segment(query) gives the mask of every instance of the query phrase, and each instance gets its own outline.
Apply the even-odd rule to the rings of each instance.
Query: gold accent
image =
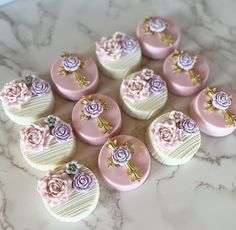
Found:
[[[142,176],[142,174],[138,172],[138,169],[130,163],[130,161],[124,166],[127,170],[127,174],[131,176],[131,181],[133,182],[137,181],[139,182],[141,180]],[[109,140],[107,145],[106,145],[109,149],[113,150],[117,147],[119,147],[117,143],[117,142],[116,138],[115,140]],[[119,167],[120,167],[120,165],[114,164],[112,160],[112,157],[109,157],[107,160],[107,164],[108,168]],[[126,142],[122,147],[124,147],[128,149],[131,154],[135,153],[134,152],[134,145]]]
[[[202,82],[202,78],[200,74],[197,73],[194,69],[186,71],[180,67],[179,67],[176,63],[172,65],[172,70],[175,74],[176,72],[179,73],[184,72],[188,74],[189,75],[191,80],[193,84],[194,85]],[[175,50],[173,54],[173,57],[175,61],[176,62],[180,55],[184,53],[184,51],[181,51]],[[196,54],[194,57],[195,61],[196,60],[198,56]]]
[[[83,75],[78,71],[80,70],[73,71],[69,71],[65,70],[63,66],[60,66],[58,70],[58,74],[61,75],[65,76],[69,74],[74,74],[76,80],[79,84],[81,86],[85,87],[90,84],[90,81],[85,78],[87,77]],[[80,68],[85,68],[86,64],[86,62],[83,58],[81,61],[80,59]],[[66,58],[70,56],[70,53],[66,52],[63,52],[61,55],[62,58]]]
[[[212,103],[212,97],[216,93],[216,88],[212,88],[208,87],[205,90],[205,94],[210,97],[211,97],[211,98],[208,102],[207,100],[205,107],[207,111],[211,111],[212,112],[216,111],[220,111],[222,112],[227,125],[230,126],[236,126],[236,119],[235,115],[231,113],[228,109],[225,110],[221,110],[214,107]]]
[[[160,36],[161,41],[168,45],[172,45],[174,42],[174,41],[171,35],[166,34],[168,33],[162,32],[154,32],[150,30],[149,24],[152,18],[152,17],[149,16],[145,18],[144,23],[145,21],[145,25],[144,34],[147,35],[151,35],[158,34],[159,38]],[[167,29],[168,28],[168,24],[166,24]]]
[[[99,115],[96,119],[97,120],[97,124],[99,128],[103,134],[109,133],[111,132],[113,128],[111,124],[107,121],[104,119]],[[83,96],[81,100],[81,104],[85,105],[89,102],[93,100],[91,96]],[[85,115],[84,110],[81,110],[80,119],[83,120],[88,120],[92,117]],[[104,110],[108,110],[108,107],[106,102],[102,100],[99,100]]]

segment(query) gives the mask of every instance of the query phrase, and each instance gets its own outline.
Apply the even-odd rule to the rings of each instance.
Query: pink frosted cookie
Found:
[[[177,111],[171,111],[170,113],[166,113],[156,118],[149,126],[146,133],[146,140],[147,146],[152,156],[160,162],[166,165],[178,165],[183,164],[189,161],[194,155],[200,147],[201,141],[201,137],[199,129],[197,123],[192,119],[186,115],[181,112]]]
[[[190,52],[185,51],[181,51],[175,50],[172,54],[167,57],[163,65],[163,70],[168,87],[171,93],[181,96],[189,96],[194,94],[200,91],[206,84],[208,78],[209,72],[209,67],[207,63],[205,58],[201,55],[194,54]]]
[[[56,218],[64,222],[76,222],[81,220],[85,218],[92,213],[96,207],[99,199],[100,194],[99,185],[97,180],[94,174],[89,169],[75,161],[72,161],[65,164],[66,165],[61,165],[52,171],[49,172],[48,175],[39,180],[37,184],[37,190],[41,197],[47,210]]]
[[[41,79],[34,75],[29,75],[22,78],[19,78],[10,82],[6,84],[0,92],[0,98],[2,102],[3,108],[8,117],[13,121],[18,124],[25,125],[35,121],[48,114],[53,110],[55,101],[51,88],[50,84],[46,81]]]
[[[155,74],[153,70],[145,68],[138,72],[133,73],[124,78],[121,84],[120,91],[120,103],[122,107],[129,115],[138,119],[142,119],[147,120],[159,113],[166,103],[168,95],[168,92],[165,81],[159,76]]]
[[[164,59],[178,47],[180,40],[180,31],[179,27],[177,27],[175,23],[168,19],[160,17],[146,17],[146,19],[142,22],[139,25],[136,32],[138,38],[142,49],[142,53],[146,56],[150,58],[157,59]]]
[[[50,115],[45,118],[41,119],[34,123],[29,124],[20,131],[20,147],[22,154],[25,159],[31,166],[40,170],[47,170],[55,168],[57,165],[67,161],[72,158],[76,150],[76,139],[73,134],[71,126],[60,119],[60,118],[53,115]]]
[[[98,70],[96,64],[93,59],[89,57],[82,54],[71,54],[66,52],[61,55],[61,57],[56,60],[52,66],[51,71],[51,76],[52,80],[58,91],[64,98],[75,101],[79,100],[83,96],[93,93],[97,90],[99,79]]]
[[[95,145],[101,145],[105,143],[107,139],[119,133],[121,128],[121,121],[122,123],[121,113],[119,107],[115,101],[109,97],[104,95],[98,94],[94,94],[92,95],[83,97],[74,107],[72,114],[72,121],[75,131],[80,139],[90,144]]]
[[[120,79],[124,78],[125,76],[134,71],[140,66],[141,60],[141,50],[137,39],[133,37],[120,32],[115,32],[112,36],[106,37],[102,37],[100,41],[96,43],[96,52],[99,68],[102,70],[104,74],[113,78]]]
[[[201,91],[192,101],[190,105],[190,113],[192,118],[195,119],[199,126],[200,130],[204,133],[208,135],[217,137],[224,136],[231,134],[236,128],[236,93],[231,90],[227,89],[223,87],[219,87],[215,88],[208,87]]]
[[[142,185],[147,178],[149,174],[151,161],[149,153],[145,145],[138,139],[132,136],[124,135],[119,135],[108,140],[103,146],[100,151],[98,159],[98,166],[101,174],[105,181],[112,187],[118,190],[123,191],[127,191],[135,189]]]

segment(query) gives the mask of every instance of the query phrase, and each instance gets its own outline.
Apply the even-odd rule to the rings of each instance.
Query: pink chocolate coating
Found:
[[[202,82],[201,83],[193,84],[191,79],[188,73],[184,72],[173,72],[172,70],[172,66],[175,62],[174,58],[173,57],[171,53],[166,59],[163,65],[163,70],[166,82],[167,82],[168,88],[170,91],[172,93],[179,96],[189,96],[194,94],[198,92],[205,87],[209,74],[209,67],[207,63],[205,58],[201,55],[198,55],[197,61],[196,62],[193,68],[201,77],[202,78]]]
[[[232,126],[228,126],[221,111],[216,111],[212,112],[205,109],[206,103],[211,98],[209,96],[205,95],[205,89],[204,89],[196,96],[195,96],[190,105],[190,115],[197,123],[199,125],[200,131],[208,135],[213,136],[219,137],[228,135],[232,133],[236,128]],[[234,114],[236,114],[236,93],[235,93],[231,90],[227,89],[223,87],[219,87],[218,86],[217,91],[223,91],[231,95],[232,99],[232,103],[230,107],[229,106],[229,111]]]
[[[88,95],[92,93],[96,92],[97,88],[98,88],[99,78],[98,69],[96,64],[93,59],[89,57],[82,54],[73,54],[75,55],[80,59],[85,59],[85,67],[78,70],[82,75],[86,76],[86,79],[90,81],[90,84],[84,87],[79,85],[79,84],[76,80],[74,74],[63,75],[59,75],[58,72],[59,67],[63,65],[63,58],[60,58],[56,60],[52,66],[51,71],[51,77],[54,84],[60,95],[67,99],[75,101],[79,100],[82,96]]]
[[[121,166],[110,168],[108,168],[107,161],[111,154],[112,150],[106,146],[107,143],[104,144],[100,151],[98,159],[98,166],[101,174],[104,179],[111,187],[121,191],[127,191],[135,189],[142,185],[147,178],[149,174],[150,170],[150,165],[151,161],[149,152],[145,145],[138,139],[132,136],[126,135],[120,135],[110,139],[112,140],[116,139],[118,141],[118,145],[124,145],[126,142],[134,144],[134,152],[132,155],[130,162],[134,167],[138,169],[138,172],[142,174],[142,177],[140,181],[131,181],[131,175],[127,174],[127,170],[125,166]]]
[[[166,34],[171,35],[174,40],[174,43],[170,45],[167,44],[162,41],[158,33],[156,33],[153,35],[147,35],[144,33],[145,29],[146,26],[144,21],[139,24],[137,29],[136,34],[139,40],[142,50],[143,55],[144,55],[150,58],[157,59],[164,59],[178,47],[180,40],[180,30],[173,21],[170,20],[165,18],[159,17],[157,17],[163,20],[168,24],[168,28],[164,31]]]
[[[109,133],[103,134],[98,127],[96,117],[95,119],[83,120],[80,119],[81,111],[85,105],[81,104],[81,100],[77,102],[73,109],[72,114],[72,121],[75,132],[80,139],[85,142],[94,145],[101,145],[105,143],[108,139],[109,138],[119,134],[121,128],[122,120],[120,109],[116,102],[114,100],[107,96],[100,94],[93,94],[91,99],[96,99],[105,101],[107,104],[108,109],[103,111],[101,115],[100,116],[111,124],[113,128],[111,132]]]

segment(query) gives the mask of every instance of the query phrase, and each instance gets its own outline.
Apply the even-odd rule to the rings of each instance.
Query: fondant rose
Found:
[[[145,68],[143,69],[142,69],[141,73],[141,77],[142,75],[144,79],[147,80],[149,80],[152,76],[153,78],[154,72],[152,69]]]
[[[30,90],[28,89],[27,85],[23,82],[16,81],[12,81],[12,82],[6,84],[4,87],[0,92],[0,99],[2,100],[3,104],[10,108],[13,107],[17,108],[21,108],[21,104],[22,105],[29,101],[32,96],[32,94]]]
[[[114,164],[122,166],[126,165],[131,158],[131,154],[129,150],[125,147],[122,146],[118,147],[117,147],[113,150],[112,155],[112,160]]]
[[[105,59],[112,61],[119,59],[122,53],[122,48],[120,43],[116,40],[112,38],[102,38],[100,42],[96,44],[96,52],[99,57]]]
[[[54,138],[57,142],[64,142],[69,140],[72,136],[72,129],[70,125],[65,123],[59,123],[53,128],[52,133],[52,134]]]
[[[115,32],[113,36],[112,35],[113,39],[114,39],[118,42],[121,43],[124,39],[126,36],[124,33],[120,32]]]
[[[87,192],[92,188],[94,183],[93,178],[90,174],[82,172],[77,174],[76,174],[73,179],[73,187],[77,192],[81,192],[83,193]]]
[[[167,120],[162,123],[157,123],[153,129],[152,131],[155,136],[155,139],[160,146],[165,149],[166,148],[170,148],[175,146],[179,144],[181,140],[181,136],[182,130],[177,127],[176,124],[173,120]]]
[[[163,32],[166,28],[166,24],[162,19],[158,18],[151,18],[150,22],[149,23],[149,29],[153,32],[158,32],[156,33]]]
[[[130,36],[126,36],[123,40],[121,44],[122,46],[123,52],[126,53],[134,53],[137,49],[139,45],[137,40],[134,38]]]
[[[75,175],[75,174],[79,173],[81,167],[79,163],[76,161],[70,161],[72,162],[68,162],[66,165],[66,169],[65,170],[67,174],[71,174]]]
[[[72,185],[72,181],[69,175],[65,173],[60,171],[61,172],[52,172],[47,176],[38,181],[37,188],[38,193],[40,194],[42,198],[48,205],[52,207],[60,204],[68,200],[69,197],[72,193],[74,191]]]
[[[166,90],[166,85],[165,81],[164,81],[158,76],[152,76],[154,77],[150,78],[149,83],[150,88],[149,89],[150,92],[158,95],[159,94],[160,94]]]
[[[57,125],[60,119],[56,116],[52,115],[48,115],[45,119],[44,122],[51,128],[55,127],[55,125]]]
[[[98,100],[92,100],[90,101],[86,104],[84,106],[84,114],[89,117],[93,118],[97,118],[103,111],[104,110],[102,105],[100,101]]]
[[[176,111],[171,111],[168,117],[170,117],[168,118],[175,121],[175,123],[179,123],[184,117],[184,114],[182,112]]]
[[[186,53],[181,54],[178,58],[177,61],[177,65],[181,68],[186,71],[193,69],[194,66],[196,62],[196,58],[185,52]]]
[[[39,79],[32,81],[31,90],[31,92],[35,95],[39,96],[43,96],[47,94],[51,91],[51,87],[49,83],[43,80],[40,80]]]
[[[67,58],[66,56],[63,62],[63,66],[66,71],[70,72],[77,71],[80,67],[81,62],[77,56],[73,55],[69,55]]]
[[[124,84],[125,84],[125,88],[126,90],[125,94],[129,97],[135,99],[145,99],[149,97],[149,85],[147,81],[143,80],[142,80],[140,76],[135,76],[134,78],[126,80]]]
[[[20,131],[20,140],[21,144],[25,149],[25,150],[33,152],[37,152],[41,151],[45,149],[49,146],[50,141],[52,140],[52,136],[50,134],[50,130],[48,125],[44,125],[39,123],[40,124],[31,124],[25,128]]]
[[[231,104],[232,101],[230,95],[224,92],[219,92],[215,93],[212,97],[212,105],[217,109],[224,110],[228,109]]]
[[[194,134],[199,131],[199,129],[197,123],[193,120],[190,118],[186,117],[180,121],[179,128],[183,130],[183,134],[186,135],[190,135]]]

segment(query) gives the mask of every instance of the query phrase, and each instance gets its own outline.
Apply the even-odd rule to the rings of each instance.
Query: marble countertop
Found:
[[[0,107],[0,229],[9,230],[49,230],[54,229],[61,230],[86,229],[117,230],[157,230],[220,230],[224,229],[231,230],[236,229],[236,150],[235,146],[236,134],[221,138],[213,138],[202,134],[202,146],[193,159],[186,165],[174,167],[166,167],[152,159],[151,171],[148,180],[138,190],[122,193],[108,189],[101,181],[101,195],[99,203],[95,211],[86,219],[78,223],[62,223],[53,218],[46,210],[40,197],[36,191],[36,179],[46,174],[33,169],[24,161],[19,149],[19,126],[11,122]],[[7,82],[28,71],[39,72],[44,78],[49,79],[50,66],[55,58],[63,51],[77,51],[87,53],[94,57],[95,41],[102,36],[118,31],[129,33],[134,33],[137,25],[145,16],[152,15],[166,16],[172,19],[180,26],[182,31],[181,48],[194,50],[203,53],[206,57],[210,66],[210,74],[209,85],[215,86],[223,84],[236,90],[236,22],[235,17],[236,1],[232,0],[199,0],[195,1],[187,0],[178,1],[170,0],[117,0],[91,1],[83,0],[79,1],[53,0],[19,0],[0,8],[0,86]],[[78,150],[75,158],[93,170],[100,179],[97,167],[97,159],[99,147],[87,146],[78,140]],[[150,121],[138,121],[129,117],[123,113],[123,134],[131,134],[143,140],[145,130]],[[188,108],[191,97],[183,98],[170,95],[167,106],[163,112],[173,109],[178,109],[188,113]],[[116,98],[120,82],[101,76],[100,92]],[[70,121],[70,116],[74,103],[66,101],[58,97],[55,113]],[[161,62],[153,61],[143,58],[142,64],[153,68],[162,75]]]

